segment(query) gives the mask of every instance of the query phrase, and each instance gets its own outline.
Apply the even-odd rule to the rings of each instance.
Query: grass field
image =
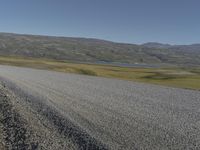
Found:
[[[18,66],[28,67],[40,69],[45,69],[63,72],[71,73],[75,73],[88,75],[105,77],[122,79],[127,80],[149,83],[164,85],[168,86],[184,88],[200,90],[200,68],[176,68],[178,67],[170,68],[139,68],[121,67],[108,65],[104,65],[86,64],[66,62],[62,61],[58,61],[47,59],[24,58],[20,57],[10,56],[11,57],[0,56],[0,64]]]

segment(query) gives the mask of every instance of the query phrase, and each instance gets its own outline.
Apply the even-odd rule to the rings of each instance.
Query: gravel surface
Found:
[[[72,150],[77,149],[76,145],[69,139],[63,137],[58,134],[56,129],[43,117],[41,116],[26,103],[17,97],[10,91],[6,88],[0,85],[0,132],[1,130],[0,141],[1,142],[0,149],[3,150],[30,150],[35,150],[37,149],[48,150],[63,149],[67,147],[67,149]]]
[[[200,92],[196,91],[145,84],[119,80],[71,74],[24,68],[4,66],[0,66],[0,74],[1,80],[5,86],[9,88],[20,99],[18,103],[12,106],[17,108],[20,107],[27,109],[17,109],[26,122],[26,116],[32,116],[33,120],[38,120],[42,121],[48,130],[44,131],[43,134],[49,133],[52,136],[61,141],[69,141],[61,148],[66,149],[70,144],[72,148],[83,149],[154,149],[200,149]],[[29,129],[34,133],[38,125],[37,124]],[[40,137],[45,137],[42,134]],[[40,142],[37,144],[40,146]]]

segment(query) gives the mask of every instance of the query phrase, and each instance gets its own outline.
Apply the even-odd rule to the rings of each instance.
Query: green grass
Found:
[[[77,74],[78,73],[86,75],[96,76],[97,75],[96,72],[92,71],[93,70],[81,69],[76,69],[78,70]]]
[[[176,87],[200,90],[200,68],[138,68],[120,67],[108,65],[102,65],[86,64],[66,62],[58,61],[47,59],[24,58],[20,57],[10,56],[11,57],[0,56],[0,64],[18,66],[28,67],[40,69],[44,69],[62,72],[73,73],[88,75],[105,77],[112,78],[116,78],[126,80],[142,82],[162,85]]]

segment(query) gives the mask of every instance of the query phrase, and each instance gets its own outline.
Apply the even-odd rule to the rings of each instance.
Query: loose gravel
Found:
[[[39,149],[44,150],[66,149],[72,150],[77,148],[70,140],[64,137],[60,136],[55,128],[51,126],[49,122],[45,120],[45,118],[41,116],[26,103],[17,97],[10,91],[7,88],[0,86],[0,120],[1,134],[0,138],[1,146],[1,150],[35,150]]]
[[[9,89],[15,93],[21,99],[20,105],[28,109],[20,111],[22,112],[28,112],[29,115],[35,114],[34,119],[43,118],[44,122],[50,127],[49,132],[54,131],[52,135],[56,135],[62,139],[66,139],[70,142],[78,149],[168,149],[200,149],[200,92],[196,91],[145,84],[119,80],[71,74],[67,74],[41,70],[4,66],[0,66],[0,75],[1,79]],[[32,110],[31,112],[26,110]]]

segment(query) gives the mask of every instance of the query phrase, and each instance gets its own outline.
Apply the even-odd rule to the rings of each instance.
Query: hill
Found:
[[[109,62],[128,63],[132,64],[137,63],[160,64],[166,63],[169,64],[199,65],[200,65],[200,49],[199,51],[200,44],[184,46],[172,46],[167,44],[167,46],[148,46],[148,44],[141,45],[131,44],[117,43],[109,41],[102,40],[96,39],[82,38],[62,37],[44,36],[32,35],[28,35],[8,33],[0,33],[0,55],[5,56],[21,56],[37,58],[47,58],[59,60],[66,60],[75,61],[90,62],[94,63],[99,62]]]

